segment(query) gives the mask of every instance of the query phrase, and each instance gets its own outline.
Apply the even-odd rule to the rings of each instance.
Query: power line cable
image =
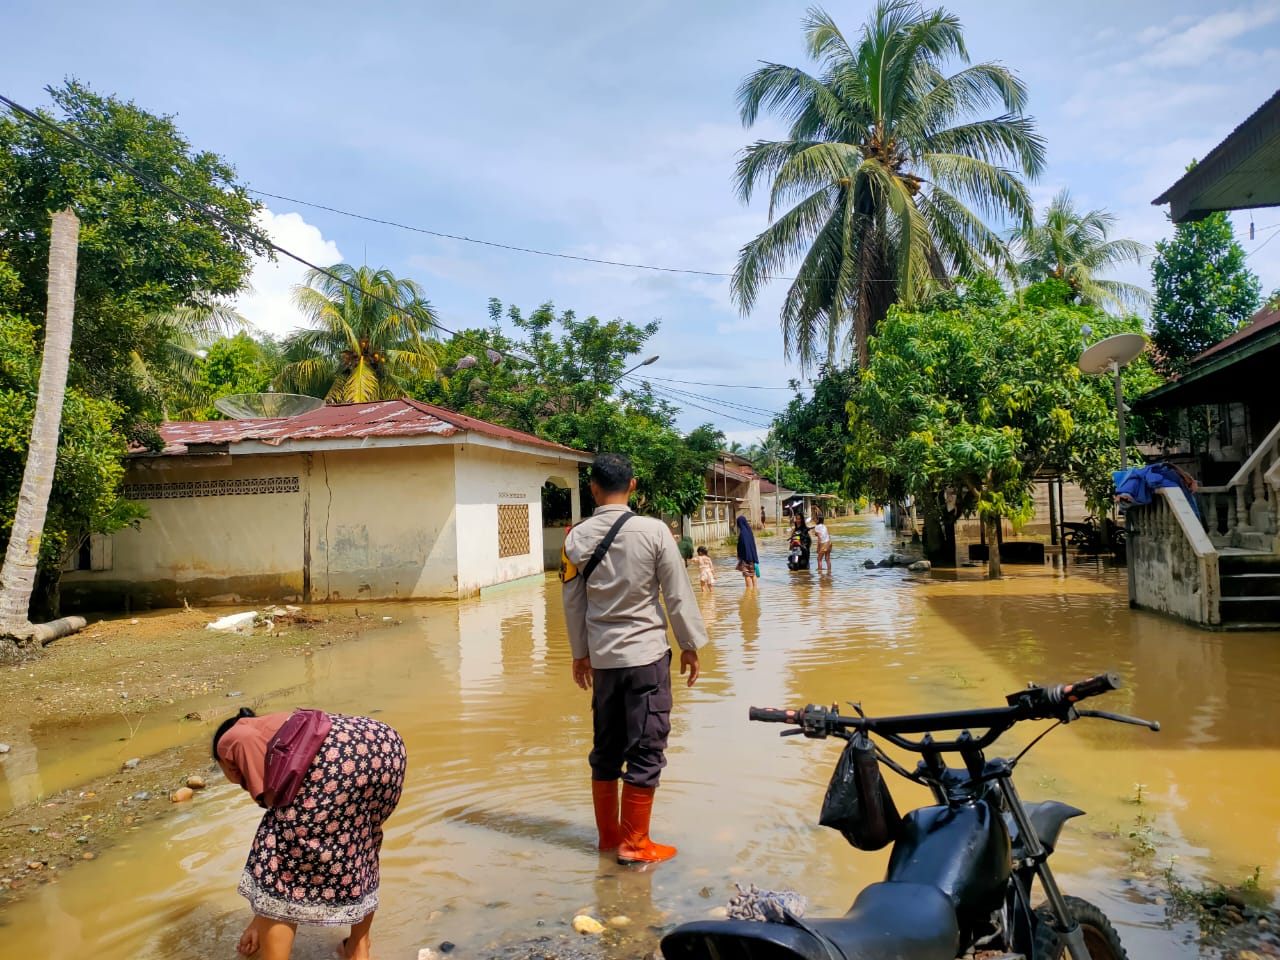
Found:
[[[650,375],[645,378],[669,383],[735,389],[793,391],[791,386],[770,386],[739,384],[730,384],[683,380],[679,379],[660,377]],[[810,389],[809,387],[802,385],[797,389]]]
[[[679,394],[667,391],[666,389],[650,385],[652,390],[659,398],[678,403],[701,410],[721,418],[731,420],[759,429],[770,429],[772,424],[762,424],[757,421],[745,419],[744,417],[708,407],[690,400]]]
[[[674,394],[695,399],[754,416],[765,416],[771,419],[779,415],[778,411],[734,402],[686,390],[681,390],[670,387],[659,387],[649,384],[650,389],[660,389],[669,394]],[[639,380],[638,376],[631,374],[627,376],[635,376]],[[649,380],[646,376],[645,381]]]
[[[545,257],[649,271],[721,278],[733,278],[732,272],[676,267],[590,257],[477,238],[423,227],[343,209],[337,207],[246,186],[247,191],[256,195],[328,212],[354,219],[443,239],[449,239],[499,249]],[[1154,251],[1118,258],[1115,263],[1132,262],[1140,263],[1154,255]],[[796,281],[794,276],[761,274],[759,280]],[[898,284],[898,279],[864,278],[861,282]],[[823,280],[834,281],[840,278],[828,276]]]
[[[34,122],[49,129],[112,166],[119,168],[145,187],[165,194],[235,233],[248,238],[340,284],[417,322],[424,320],[391,301],[363,289],[332,272],[292,252],[260,233],[236,223],[213,208],[190,198],[137,169],[130,164],[90,143],[52,121],[0,94],[0,101],[18,118]],[[427,319],[428,325],[463,341],[485,349],[492,349],[490,344],[451,329],[435,320]],[[503,356],[536,366],[533,360],[505,350]]]
[[[236,234],[246,237],[342,285],[411,319],[422,320],[392,301],[362,289],[349,281],[287,249],[260,233],[234,222],[216,210],[179,192],[137,169],[125,161],[101,149],[52,121],[0,94],[0,100],[14,116],[46,128],[110,165],[123,171],[143,186],[166,195]],[[767,426],[686,401],[678,393],[664,391],[670,399],[690,405],[707,412],[763,429]],[[458,339],[486,349],[492,348],[488,343],[450,329],[437,321],[428,319],[431,326]],[[536,361],[509,351],[503,351],[503,356],[537,367]],[[772,417],[772,412],[760,411]]]
[[[355,219],[439,238],[459,241],[526,254],[604,265],[661,272],[726,278],[732,277],[732,273],[688,268],[681,268],[596,258],[528,247],[445,232],[354,212],[327,205],[304,200],[253,188],[246,189],[257,195],[329,212]],[[768,277],[767,279],[795,279],[788,277]]]

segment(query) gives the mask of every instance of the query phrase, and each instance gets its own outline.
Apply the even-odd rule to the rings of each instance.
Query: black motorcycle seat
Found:
[[[844,917],[804,920],[804,926],[737,920],[696,921],[678,927],[661,940],[662,956],[668,960],[955,960],[959,947],[959,929],[951,900],[937,888],[928,884],[881,882],[865,888]]]

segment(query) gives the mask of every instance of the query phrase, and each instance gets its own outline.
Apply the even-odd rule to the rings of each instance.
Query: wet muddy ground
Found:
[[[589,699],[572,684],[556,580],[513,585],[474,602],[360,608],[365,616],[403,621],[328,646],[296,638],[208,671],[210,689],[176,687],[135,717],[136,730],[110,710],[79,726],[33,723],[0,764],[10,822],[36,799],[71,789],[77,811],[83,784],[116,777],[125,760],[176,751],[181,760],[162,779],[204,774],[211,785],[184,804],[145,802],[147,813],[92,853],[0,912],[13,954],[52,957],[230,957],[247,912],[233,890],[259,812],[238,790],[214,778],[204,745],[214,725],[203,712],[229,708],[229,689],[264,710],[303,705],[377,716],[401,730],[409,749],[410,773],[404,798],[388,830],[374,949],[385,959],[454,943],[453,957],[645,956],[670,924],[722,911],[737,882],[800,890],[815,914],[841,913],[862,886],[882,876],[887,853],[861,854],[815,820],[838,745],[776,736],[778,728],[746,722],[747,706],[859,701],[873,714],[991,706],[1028,681],[1057,682],[1115,669],[1127,685],[1098,706],[1161,720],[1162,733],[1085,721],[1051,733],[1022,763],[1017,781],[1026,799],[1063,799],[1090,812],[1069,825],[1054,860],[1065,890],[1095,900],[1112,916],[1133,957],[1196,957],[1200,951],[1192,918],[1169,923],[1168,870],[1186,890],[1213,878],[1269,899],[1280,862],[1280,634],[1209,634],[1127,608],[1124,571],[1072,556],[1065,569],[1009,567],[1004,582],[986,583],[978,570],[914,575],[900,569],[864,569],[895,547],[876,517],[837,525],[834,575],[786,572],[781,538],[763,538],[760,594],[745,596],[728,550],[720,550],[718,589],[700,600],[713,639],[696,688],[677,687],[669,763],[655,806],[654,836],[681,847],[676,860],[640,873],[593,853],[588,777]],[[300,935],[295,957],[330,957],[340,935],[315,928]],[[581,912],[614,924],[597,940],[573,934],[571,920]],[[893,784],[900,809],[926,801],[919,787]],[[1015,754],[1037,731],[1014,730],[995,752]],[[189,662],[197,674],[210,651],[190,639]],[[136,657],[112,669],[159,675]],[[1266,936],[1235,944],[1266,955]],[[25,688],[3,689],[6,705]]]

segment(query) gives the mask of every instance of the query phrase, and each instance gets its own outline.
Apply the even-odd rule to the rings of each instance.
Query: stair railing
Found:
[[[1271,479],[1280,463],[1280,422],[1278,422],[1225,486],[1200,488],[1199,493],[1206,530],[1213,542],[1220,546],[1245,546],[1251,540],[1260,539],[1250,535],[1259,534],[1265,539],[1280,533],[1280,511],[1277,507],[1277,490],[1280,486]]]
[[[1159,488],[1149,504],[1131,506],[1126,510],[1127,550],[1130,606],[1161,612],[1204,626],[1215,626],[1221,623],[1220,604],[1219,555],[1181,488]]]

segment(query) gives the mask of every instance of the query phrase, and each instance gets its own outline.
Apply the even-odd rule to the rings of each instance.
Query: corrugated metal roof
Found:
[[[161,455],[178,456],[188,454],[192,446],[234,444],[246,441],[257,441],[271,445],[292,441],[386,437],[452,437],[460,433],[473,433],[542,448],[579,459],[589,458],[589,454],[519,431],[410,399],[398,399],[365,403],[326,405],[314,411],[294,417],[229,421],[185,422],[175,421],[162,424],[158,430],[166,445]]]
[[[1247,340],[1280,322],[1280,308],[1265,306],[1244,325],[1230,335],[1196,356],[1192,361],[1193,365],[1203,359],[1235,346],[1242,341]]]

